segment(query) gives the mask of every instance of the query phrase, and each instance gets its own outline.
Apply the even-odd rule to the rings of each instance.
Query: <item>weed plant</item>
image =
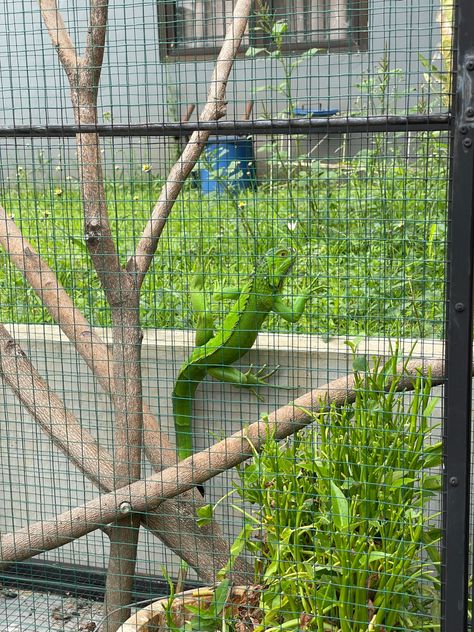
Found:
[[[365,357],[356,356],[356,345],[351,344],[354,356],[355,402],[341,407],[331,406],[312,414],[314,422],[311,427],[280,444],[270,432],[261,453],[256,452],[252,461],[239,469],[240,483],[216,504],[238,492],[242,502],[234,507],[244,514],[246,524],[232,546],[228,564],[220,573],[221,581],[209,606],[186,606],[191,619],[181,627],[174,623],[172,608],[176,596],[172,585],[166,620],[172,632],[204,630],[268,632],[313,630],[317,632],[353,632],[434,631],[439,629],[440,606],[440,507],[442,448],[434,412],[438,400],[432,396],[430,376],[417,375],[410,393],[399,393],[400,380],[404,378],[406,364],[400,360],[397,347],[385,363],[376,358],[369,368]],[[253,610],[238,613],[246,620],[235,618],[235,610],[227,601],[230,589],[229,574],[235,561],[244,549],[251,553],[255,562],[254,584],[249,593],[261,595]],[[208,505],[198,509],[198,521],[204,525],[212,518],[215,507]]]

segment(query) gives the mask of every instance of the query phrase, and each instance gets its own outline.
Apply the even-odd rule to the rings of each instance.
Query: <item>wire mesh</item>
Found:
[[[188,600],[186,629],[342,632],[437,630],[445,623],[441,614],[443,361],[445,353],[447,240],[451,147],[453,9],[446,1],[255,1],[225,88],[226,122],[246,122],[254,134],[214,134],[198,143],[195,136],[124,135],[124,126],[203,123],[207,99],[219,90],[211,77],[226,29],[238,29],[232,2],[200,0],[124,2],[109,6],[102,72],[96,75],[98,106],[74,111],[70,97],[81,99],[81,63],[73,60],[72,87],[57,52],[87,56],[86,42],[101,28],[89,26],[89,2],[64,3],[57,14],[55,2],[2,3],[0,14],[3,124],[0,160],[2,218],[0,284],[2,387],[1,479],[3,554],[1,630],[112,629],[143,603],[167,595],[159,623],[174,632],[185,623],[171,611]],[[55,517],[137,479],[144,479],[141,495],[103,496],[95,514],[63,514],[63,541]],[[185,482],[204,484],[204,500],[196,490],[148,511],[146,501]],[[235,433],[242,434],[202,455],[188,469],[176,466],[176,428],[181,432],[181,456],[195,455]],[[141,389],[146,407],[140,458],[132,445]],[[107,137],[70,136],[73,124],[108,125]],[[64,126],[65,137],[24,137],[25,127]],[[164,225],[142,284],[141,276],[151,233],[160,222]],[[301,120],[301,129],[257,133],[261,121],[278,124]],[[439,129],[413,128],[409,116],[438,116]],[[115,571],[108,569],[111,540],[119,543]],[[135,565],[133,545],[134,515],[141,520]],[[186,146],[203,149],[193,169]],[[306,120],[324,119],[327,126],[305,128]],[[175,202],[173,187],[190,171]],[[114,574],[120,578],[113,589],[104,585]],[[378,131],[369,131],[373,117],[380,117]],[[195,481],[208,467],[215,476]],[[367,127],[357,129],[354,120],[367,119]],[[151,476],[164,467],[163,482]]]

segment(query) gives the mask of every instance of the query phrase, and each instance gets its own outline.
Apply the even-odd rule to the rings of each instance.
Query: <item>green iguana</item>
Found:
[[[269,386],[266,381],[278,368],[265,374],[266,366],[253,374],[252,367],[244,373],[230,366],[250,350],[267,315],[273,311],[292,324],[300,319],[314,286],[310,285],[307,291],[298,297],[293,308],[286,304],[281,296],[284,281],[296,259],[296,253],[293,249],[282,247],[270,250],[260,259],[253,272],[241,289],[227,288],[213,295],[214,300],[237,299],[224,321],[221,328],[215,335],[213,317],[206,309],[203,290],[204,284],[204,273],[194,274],[191,284],[191,300],[193,308],[199,315],[196,333],[196,346],[188,359],[181,367],[172,394],[178,460],[189,457],[193,452],[193,433],[192,428],[193,402],[196,389],[207,373],[218,380],[229,383],[237,387],[245,387],[255,392],[256,387]]]

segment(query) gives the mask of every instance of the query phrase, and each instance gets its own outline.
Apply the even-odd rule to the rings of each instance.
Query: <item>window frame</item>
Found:
[[[289,54],[302,52],[311,48],[317,48],[326,52],[359,52],[368,50],[368,0],[346,0],[349,20],[348,33],[346,38],[332,41],[312,39],[305,43],[289,43],[282,46],[283,51]],[[158,30],[160,59],[167,62],[180,61],[197,61],[215,58],[220,50],[220,46],[204,46],[188,48],[174,48],[171,44],[175,38],[173,23],[176,3],[172,1],[161,2],[157,0],[158,14]],[[249,29],[251,33],[249,37],[250,43],[239,48],[238,56],[244,55],[249,46],[262,47],[262,42],[258,36],[252,35],[252,25],[256,22],[253,14],[250,18]]]

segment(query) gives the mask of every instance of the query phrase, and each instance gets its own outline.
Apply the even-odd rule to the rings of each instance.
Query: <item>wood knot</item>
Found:
[[[85,237],[85,241],[90,243],[94,243],[98,241],[100,235],[101,229],[101,224],[100,220],[96,218],[93,218],[86,223]]]
[[[22,357],[26,357],[26,355],[19,346],[14,340],[8,340],[5,345],[5,349],[8,354],[13,356]]]

